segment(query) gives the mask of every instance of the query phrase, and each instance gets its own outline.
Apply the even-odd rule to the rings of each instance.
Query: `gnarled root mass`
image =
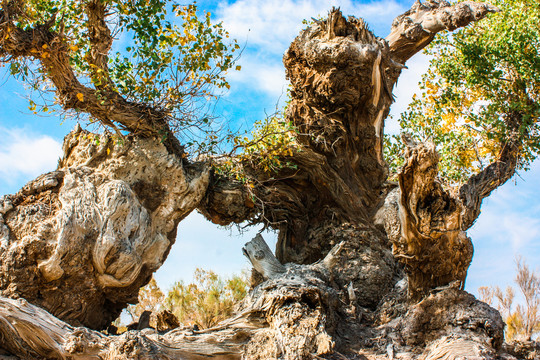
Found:
[[[339,243],[324,260],[312,265],[286,264],[280,271],[266,273],[267,280],[256,287],[242,303],[234,316],[214,328],[200,331],[184,328],[161,333],[154,330],[130,331],[119,336],[106,336],[99,332],[83,328],[75,328],[22,299],[14,300],[0,297],[0,336],[3,348],[27,359],[37,357],[84,359],[91,357],[103,359],[270,359],[355,358],[362,355],[372,359],[457,359],[457,354],[466,358],[492,359],[501,345],[504,325],[498,312],[461,290],[451,287],[434,291],[417,304],[410,304],[407,299],[405,286],[398,284],[383,300],[376,310],[355,306],[351,290],[341,290],[333,280],[339,276],[340,269],[335,265],[345,244]],[[244,250],[250,259],[257,257],[257,248],[248,243]],[[256,238],[252,241],[260,244],[262,238]],[[259,262],[265,262],[264,257],[259,257]]]

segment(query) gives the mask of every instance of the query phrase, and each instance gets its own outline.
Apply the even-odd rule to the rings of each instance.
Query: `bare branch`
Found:
[[[277,259],[274,255],[261,235],[257,234],[252,240],[245,244],[242,250],[244,254],[249,260],[253,266],[265,279],[274,278],[285,272],[285,268]]]

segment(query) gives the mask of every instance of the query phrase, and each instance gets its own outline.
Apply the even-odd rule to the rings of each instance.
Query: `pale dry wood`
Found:
[[[493,358],[493,353],[490,353],[485,346],[482,346],[476,342],[473,341],[456,338],[447,337],[439,340],[431,344],[424,355],[421,358],[421,360],[465,360],[463,359],[472,360],[488,360]]]
[[[265,279],[269,279],[277,277],[286,271],[285,268],[274,255],[261,235],[258,234],[242,248],[243,254],[248,258],[252,265]]]
[[[175,330],[161,336],[150,330],[142,331],[130,331],[119,336],[106,336],[99,332],[83,328],[76,328],[54,317],[44,310],[28,303],[24,299],[16,300],[0,297],[0,333],[2,337],[2,347],[9,351],[25,358],[33,358],[42,357],[54,359],[119,359],[174,359],[197,360],[210,358],[214,359],[233,360],[240,359],[242,346],[245,342],[247,332],[240,329],[228,329],[199,335],[190,330]]]

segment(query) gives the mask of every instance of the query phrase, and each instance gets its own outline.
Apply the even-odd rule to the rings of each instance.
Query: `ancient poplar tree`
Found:
[[[395,19],[387,38],[376,37],[361,19],[343,16],[337,8],[330,11],[327,18],[310,24],[291,44],[283,59],[291,85],[290,100],[283,118],[263,129],[254,141],[237,140],[234,145],[245,150],[236,155],[191,159],[185,148],[190,145],[189,128],[203,128],[208,121],[199,111],[214,89],[228,86],[222,74],[234,65],[234,43],[225,45],[226,32],[207,17],[200,21],[193,6],[170,6],[164,1],[85,0],[74,3],[64,0],[2,0],[0,4],[0,61],[10,65],[13,73],[38,88],[49,87],[58,107],[103,125],[112,131],[97,135],[78,128],[66,137],[59,167],[0,200],[0,347],[21,358],[186,359],[256,359],[354,356],[359,353],[430,359],[468,357],[493,358],[503,342],[503,323],[499,313],[462,290],[474,247],[465,233],[479,215],[482,199],[514,173],[520,137],[453,193],[443,187],[437,176],[439,157],[434,145],[407,139],[398,184],[387,180],[389,173],[383,150],[384,123],[393,100],[392,90],[408,60],[428,45],[439,32],[464,27],[499,10],[492,5],[470,2],[451,4],[442,0],[414,4],[410,10]],[[100,333],[137,294],[164,261],[175,240],[178,223],[195,209],[217,224],[243,223],[264,224],[280,231],[275,258],[259,235],[242,249],[262,278],[232,317],[216,327],[200,332],[182,328],[165,333],[131,331],[116,337]],[[113,32],[124,31],[133,37],[132,46],[115,54]],[[518,126],[521,117],[513,112],[502,120]],[[171,10],[181,19],[176,23],[169,22]],[[52,107],[35,103],[37,112]]]

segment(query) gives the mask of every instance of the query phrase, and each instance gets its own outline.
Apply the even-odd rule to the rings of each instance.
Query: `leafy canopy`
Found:
[[[169,125],[175,133],[192,128],[195,132],[211,123],[208,115],[214,98],[230,86],[225,78],[226,72],[233,68],[240,71],[240,66],[235,65],[236,53],[240,48],[236,41],[228,40],[229,36],[220,23],[212,25],[210,12],[199,15],[196,4],[186,5],[171,4],[168,0],[100,0],[105,7],[103,17],[114,41],[108,55],[107,40],[103,35],[106,31],[90,18],[88,8],[94,0],[71,1],[67,0],[29,0],[20,3],[22,15],[15,26],[24,29],[31,29],[48,21],[51,25],[50,30],[62,35],[68,46],[70,63],[75,76],[85,85],[101,91],[104,99],[109,91],[114,91],[130,102],[148,105],[166,112],[169,116]],[[42,90],[50,90],[52,86],[41,69],[35,63],[22,57],[10,60],[10,73],[39,92],[31,101],[30,108],[35,113],[57,111],[47,96],[43,97]],[[91,57],[98,51],[107,54],[106,69],[95,64]],[[37,56],[46,57],[50,55],[46,48],[37,50]],[[100,44],[92,44],[92,34],[96,34],[96,29]]]
[[[449,184],[458,184],[480,171],[497,158],[500,151],[511,140],[521,143],[519,168],[524,169],[538,156],[540,149],[540,3],[536,0],[491,0],[493,4],[500,8],[501,12],[489,16],[473,27],[467,27],[457,32],[440,34],[426,52],[434,57],[421,83],[422,95],[414,97],[407,112],[401,115],[400,123],[401,129],[421,141],[431,140],[436,144],[441,155],[440,175]],[[403,161],[399,155],[403,145],[395,135],[387,139],[386,156],[394,173]],[[517,118],[522,120],[515,130],[512,124]]]
[[[236,180],[249,184],[251,188],[257,180],[245,172],[246,166],[258,173],[265,173],[268,177],[277,172],[285,167],[293,169],[296,169],[296,165],[289,161],[300,148],[297,138],[298,133],[296,128],[291,121],[284,116],[285,108],[282,112],[278,112],[262,120],[256,121],[250,134],[231,136],[233,147],[223,161],[218,161],[215,165],[215,170],[218,175],[234,176]]]

